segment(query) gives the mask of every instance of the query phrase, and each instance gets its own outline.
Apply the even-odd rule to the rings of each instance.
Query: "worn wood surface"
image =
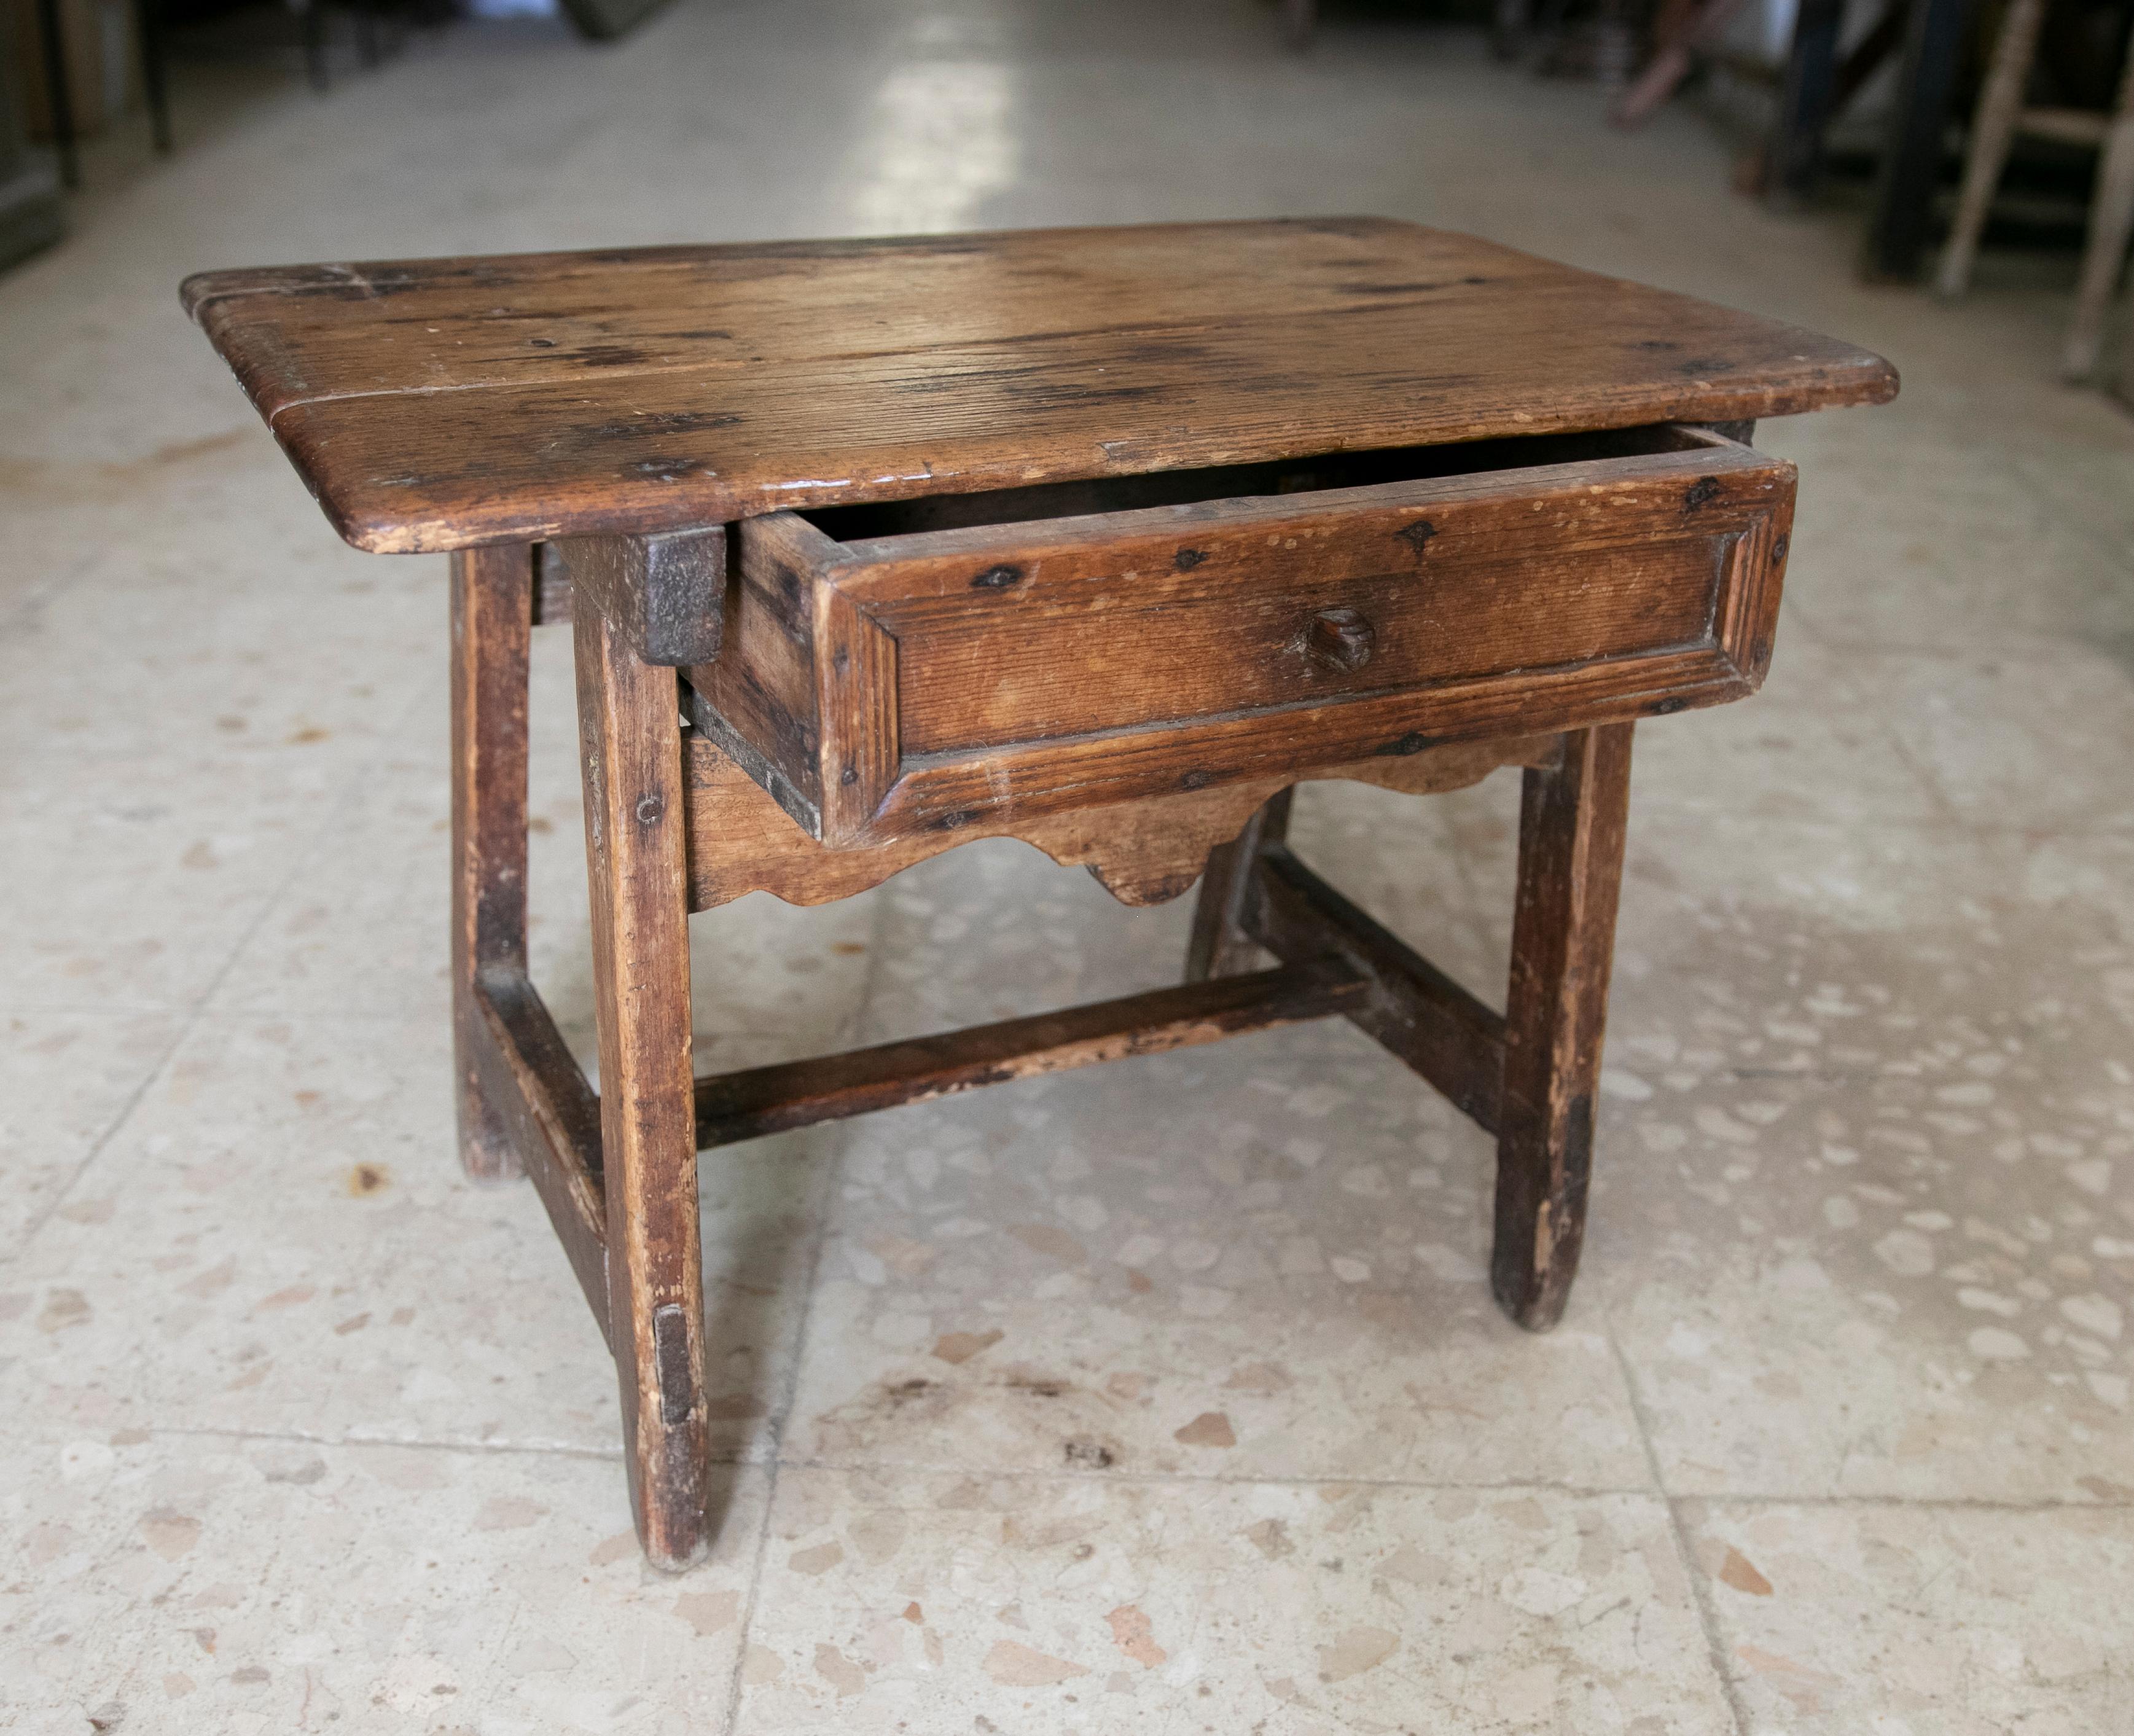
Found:
[[[961,827],[857,849],[833,851],[809,837],[715,742],[693,734],[684,741],[691,909],[710,909],[755,890],[766,890],[790,904],[820,904],[853,895],[934,855],[982,837],[1011,836],[1023,839],[1063,865],[1084,866],[1123,903],[1149,905],[1181,895],[1200,877],[1211,852],[1234,838],[1251,813],[1295,779],[1291,773],[1201,791],[1180,791],[1150,799],[1033,816],[997,808]],[[1447,745],[1310,772],[1420,794],[1465,788],[1500,766],[1531,764],[1553,751],[1553,737],[1515,736]]]
[[[450,679],[451,779],[451,972],[459,1140],[463,1167],[475,1179],[494,1179],[518,1175],[522,1167],[504,1121],[486,1094],[475,1061],[477,1033],[476,980],[485,972],[524,975],[526,968],[529,653],[534,581],[532,551],[522,545],[466,552],[452,557],[450,580],[451,634]]]
[[[548,608],[550,586],[559,586],[573,595],[582,592],[621,627],[625,639],[645,663],[674,667],[710,662],[718,656],[722,636],[728,535],[722,526],[705,532],[564,539],[544,546],[540,602]]]
[[[1559,764],[1525,773],[1499,1118],[1492,1286],[1501,1305],[1522,1326],[1543,1330],[1561,1318],[1582,1247],[1597,1092],[1629,797],[1631,726],[1619,725],[1570,735]]]
[[[1263,846],[1250,886],[1243,919],[1248,932],[1277,957],[1292,963],[1329,957],[1369,978],[1374,994],[1347,1013],[1349,1018],[1428,1081],[1485,1129],[1495,1131],[1499,1120],[1504,1051],[1504,1020],[1497,1013],[1379,924],[1306,866],[1283,844]]]
[[[618,1365],[627,1464],[638,1534],[653,1564],[677,1570],[699,1558],[707,1546],[708,1444],[693,1070],[685,824],[677,677],[671,669],[645,664],[625,640],[623,627],[576,596],[573,614],[600,1063],[602,1178],[608,1219],[609,1334]]]
[[[1286,839],[1294,795],[1292,788],[1281,789],[1253,811],[1237,836],[1210,851],[1195,909],[1184,974],[1188,982],[1238,974],[1253,967],[1259,946],[1243,925],[1261,851]]]
[[[1563,729],[1741,697],[1759,684],[1769,657],[1795,480],[1791,465],[1703,430],[1661,428],[1601,442],[1609,456],[1566,462],[838,541],[799,514],[744,522],[725,652],[688,673],[698,723],[814,835],[841,849],[969,827],[1002,808],[1029,817],[1406,754],[1436,742]],[[1364,655],[1320,655],[1319,626],[1332,612]]]
[[[1297,966],[1171,987],[1060,1011],[700,1080],[697,1086],[698,1139],[706,1148],[818,1122],[936,1098],[990,1084],[1214,1041],[1234,1034],[1327,1016],[1352,1009],[1369,991],[1365,979],[1335,963],[1315,961]]]
[[[605,1338],[611,1338],[606,1209],[603,1189],[599,1102],[532,984],[521,974],[494,972],[477,982],[474,994],[476,1018],[465,1040],[480,1085],[538,1192]]]
[[[919,757],[1316,702],[1624,657],[1699,643],[1722,576],[1726,543],[1792,492],[1793,467],[1745,448],[1719,446],[1563,465],[987,528],[847,545],[824,578],[896,640],[902,754]],[[1370,633],[1369,654],[1347,661],[1313,654],[1318,618],[1349,610]]]
[[[389,552],[703,527],[782,509],[975,490],[1373,446],[1426,446],[1547,432],[1772,416],[1887,398],[1895,376],[1880,358],[1795,327],[1560,265],[1468,237],[1378,218],[1328,218],[263,268],[208,272],[187,280],[183,297],[341,533],[360,547]]]

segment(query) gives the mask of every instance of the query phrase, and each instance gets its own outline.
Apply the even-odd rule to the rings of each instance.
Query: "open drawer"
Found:
[[[719,654],[688,669],[692,720],[825,845],[858,846],[1013,813],[1035,815],[1417,751],[1439,742],[1567,729],[1726,701],[1753,692],[1768,665],[1796,480],[1793,466],[1702,428],[1665,427],[1374,453],[771,515],[741,521]]]

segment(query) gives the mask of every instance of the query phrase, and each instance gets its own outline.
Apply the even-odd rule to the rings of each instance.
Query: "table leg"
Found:
[[[1582,1245],[1594,1117],[1627,809],[1632,725],[1620,723],[1567,734],[1559,765],[1527,769],[1524,780],[1499,1141],[1492,1285],[1501,1306],[1521,1325],[1539,1331],[1561,1319]]]
[[[1915,279],[1934,218],[1934,205],[1943,162],[1945,133],[1972,0],[1913,0],[1899,80],[1866,239],[1866,274],[1871,281],[1908,282]]]
[[[476,983],[485,972],[525,976],[527,916],[528,666],[533,591],[533,551],[524,545],[461,552],[451,557],[452,981],[460,1147],[467,1174],[480,1179],[509,1179],[524,1173],[501,1118],[484,1092],[477,1068]]]
[[[62,183],[70,189],[78,186],[80,177],[69,70],[65,52],[63,18],[58,0],[37,0],[38,27],[44,64],[49,116]]]
[[[1255,812],[1235,841],[1211,851],[1196,901],[1184,980],[1192,983],[1242,973],[1255,968],[1259,947],[1242,925],[1263,846],[1286,839],[1294,788],[1280,791]]]
[[[579,596],[573,615],[598,1027],[602,1174],[606,1206],[610,1341],[618,1364],[627,1466],[635,1526],[649,1561],[679,1571],[707,1550],[709,1457],[692,1049],[684,810],[677,675],[673,668],[645,664],[605,612]]]
[[[2096,368],[2112,296],[2123,271],[2130,233],[2134,233],[2134,41],[2130,41],[2127,64],[2113,117],[2106,136],[2089,216],[2089,232],[2076,297],[2075,310],[2063,354],[2062,376],[2071,381],[2086,381]]]
[[[1765,195],[1774,200],[1805,203],[1814,195],[1821,175],[1824,130],[1836,106],[1834,91],[1844,0],[1803,0],[1799,7],[1765,162]]]
[[[167,82],[162,0],[136,0],[135,17],[145,99],[150,118],[152,146],[158,154],[169,155],[173,147]]]

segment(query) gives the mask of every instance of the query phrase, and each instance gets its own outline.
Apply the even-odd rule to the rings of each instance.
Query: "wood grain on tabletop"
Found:
[[[1380,218],[1329,218],[290,267],[208,272],[188,279],[184,297],[342,533],[362,548],[392,552],[706,525],[776,510],[1352,450],[1679,421],[1717,422],[1887,399],[1895,372],[1870,353],[1786,324],[1561,265],[1472,238]]]

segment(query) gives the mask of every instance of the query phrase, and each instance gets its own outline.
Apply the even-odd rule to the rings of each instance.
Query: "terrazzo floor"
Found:
[[[70,241],[0,285],[0,1726],[31,1732],[1190,1732],[2078,1736],[2134,1730],[2134,417],[2050,383],[2065,284],[1996,257],[1960,306],[1856,282],[1853,215],[1775,216],[1728,193],[1728,143],[1686,104],[1632,137],[1605,128],[1596,94],[1495,66],[1471,33],[1338,10],[1301,59],[1252,0],[1046,6],[1036,0],[700,0],[600,51],[538,26],[456,30],[319,98],[258,66],[187,68],[174,160],[98,146]],[[531,1191],[471,1188],[455,1165],[447,1036],[443,566],[338,546],[175,301],[181,276],[210,266],[611,244],[1356,210],[1412,217],[1802,321],[1888,354],[1906,379],[1898,403],[1761,430],[1803,477],[1776,672],[1753,702],[1643,726],[1586,1269],[1560,1330],[1528,1338],[1496,1314],[1484,1280],[1489,1143],[1356,1032],[1322,1024],[780,1137],[707,1160],[703,1204],[722,1479],[713,1559],[678,1579],[647,1572],[627,1529],[613,1376]],[[1187,907],[1130,911],[1020,844],[980,842],[815,912],[752,898],[693,924],[703,1064],[738,1065],[1154,986],[1176,975]],[[1504,978],[1517,781],[1430,799],[1322,784],[1300,798],[1299,847],[1348,890],[1480,990]],[[567,644],[541,634],[536,649],[535,972],[582,1052],[591,1034]]]

